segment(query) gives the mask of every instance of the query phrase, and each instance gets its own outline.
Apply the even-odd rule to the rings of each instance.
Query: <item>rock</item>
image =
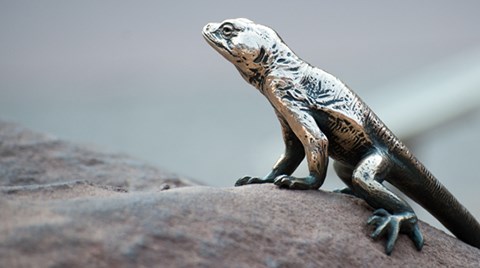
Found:
[[[434,267],[442,266],[461,267],[480,267],[480,251],[424,223],[420,223],[426,242],[422,251],[418,252],[406,236],[401,235],[391,256],[384,254],[384,240],[374,241],[368,236],[372,230],[365,222],[372,211],[363,201],[351,196],[321,191],[293,191],[280,189],[272,185],[255,185],[233,188],[216,188],[201,186],[167,188],[160,171],[129,158],[104,154],[39,135],[14,125],[2,123],[0,127],[0,219],[0,267],[249,267],[369,267],[381,266]],[[170,186],[183,186],[196,184],[177,178]],[[85,159],[95,159],[96,165],[85,165]],[[18,180],[19,175],[29,177],[29,180]],[[102,165],[109,165],[103,168],[93,169]],[[7,162],[16,168],[7,166]]]
[[[65,142],[49,136],[31,131],[16,124],[0,121],[0,186],[42,185],[52,183],[62,183],[74,181],[83,181],[101,185],[106,185],[127,191],[147,189],[152,188],[190,186],[200,184],[191,180],[181,178],[176,175],[165,172],[130,157],[119,154],[111,154],[99,152],[86,146],[81,146]]]

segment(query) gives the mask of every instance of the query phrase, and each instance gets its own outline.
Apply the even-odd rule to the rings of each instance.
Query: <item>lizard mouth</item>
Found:
[[[235,57],[234,56],[230,50],[225,47],[223,43],[219,42],[211,33],[206,30],[208,25],[207,25],[202,32],[202,34],[205,39],[214,49],[218,51],[222,54],[227,54],[233,57]]]
[[[211,34],[210,30],[211,26],[211,24],[209,23],[203,27],[202,32],[203,37],[208,41],[206,42],[212,43],[216,45],[218,45],[217,43]]]
[[[205,38],[208,43],[213,43],[211,44],[217,45],[217,44],[213,38],[212,38],[210,34],[205,32],[206,31],[202,31],[202,34],[204,38]]]
[[[223,48],[223,45],[214,38],[210,32],[208,30],[208,25],[207,25],[202,32],[203,37],[205,38],[208,43],[216,48],[221,47]]]

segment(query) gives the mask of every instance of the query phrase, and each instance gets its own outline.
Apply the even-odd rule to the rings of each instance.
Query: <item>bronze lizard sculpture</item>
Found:
[[[286,149],[274,166],[271,172],[263,178],[245,176],[236,182],[236,186],[259,183],[273,183],[281,187],[300,190],[317,189],[323,184],[326,174],[328,157],[333,158],[335,171],[348,187],[342,192],[352,194],[363,199],[376,210],[368,220],[368,224],[375,225],[376,229],[371,234],[372,239],[387,236],[386,253],[390,255],[399,233],[405,233],[412,239],[417,249],[421,251],[424,241],[417,223],[417,218],[412,208],[402,199],[381,184],[386,180],[424,207],[455,235],[463,241],[480,249],[480,224],[457,200],[411,153],[406,147],[384,124],[360,98],[342,82],[332,75],[303,61],[288,47],[274,30],[246,19],[240,18],[227,20],[221,23],[209,23],[203,29],[203,36],[212,47],[235,66],[245,80],[258,89],[270,102],[281,124]],[[306,155],[310,175],[301,179],[291,176]]]

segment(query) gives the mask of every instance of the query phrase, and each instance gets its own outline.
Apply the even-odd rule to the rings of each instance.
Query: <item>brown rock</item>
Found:
[[[86,152],[102,163],[109,163],[110,169],[123,168],[120,160],[112,159],[110,155],[98,153],[59,141],[53,144],[46,139],[50,153],[41,156],[28,145],[37,144],[40,138],[30,132],[23,134],[24,129],[15,134],[20,144],[5,143],[5,124],[0,124],[0,182],[0,267],[265,267],[376,267],[395,266],[418,267],[480,267],[480,251],[424,223],[420,223],[426,242],[422,251],[418,252],[406,235],[400,237],[391,256],[384,254],[384,241],[374,241],[369,238],[371,228],[364,223],[372,211],[364,202],[354,197],[321,191],[294,191],[279,189],[272,185],[257,185],[234,188],[186,187],[163,190],[161,179],[145,179],[145,174],[161,174],[155,169],[138,164],[128,166],[129,177],[115,178],[123,172],[104,169],[102,176],[98,176],[80,161]],[[6,159],[20,161],[27,165],[31,179],[28,186],[22,186],[14,176],[25,172],[18,164],[14,170],[5,166]],[[71,174],[71,178],[82,178],[75,181],[62,181],[59,175]],[[156,187],[147,187],[157,181],[161,184]],[[30,160],[20,160],[27,155]],[[38,173],[33,167],[41,167]]]
[[[125,155],[104,153],[87,147],[73,144],[42,134],[31,131],[16,124],[0,121],[0,186],[42,185],[52,183],[62,183],[74,181],[87,181],[91,183],[116,187],[125,191],[140,190],[154,187],[158,188],[186,186],[200,185],[196,182],[181,178],[176,175],[165,172]]]

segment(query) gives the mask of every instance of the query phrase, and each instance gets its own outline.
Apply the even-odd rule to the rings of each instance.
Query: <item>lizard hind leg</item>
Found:
[[[376,226],[376,228],[370,236],[375,239],[385,236],[387,240],[385,251],[389,256],[392,252],[399,233],[405,233],[411,238],[418,250],[421,250],[423,243],[423,238],[418,226],[418,220],[412,208],[402,199],[389,190],[381,184],[390,169],[392,162],[385,156],[379,153],[374,153],[361,160],[353,172],[352,177],[352,189],[355,195],[365,200],[371,206],[377,209],[369,219],[368,224]]]
[[[342,163],[338,161],[333,162],[333,167],[337,175],[337,176],[348,186],[342,189],[337,189],[333,190],[333,192],[351,195],[355,195],[352,189],[352,175],[354,170],[355,169]]]

